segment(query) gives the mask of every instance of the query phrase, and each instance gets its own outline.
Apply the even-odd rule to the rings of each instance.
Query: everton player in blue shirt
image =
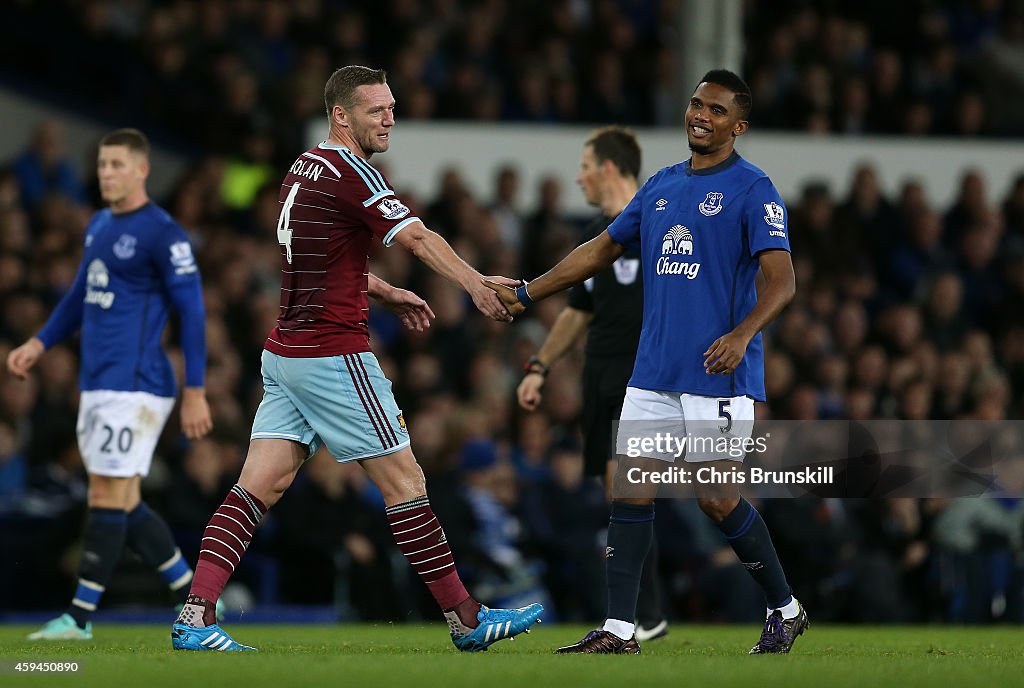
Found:
[[[613,263],[629,245],[639,240],[644,280],[644,316],[638,351],[622,410],[617,453],[626,455],[625,421],[682,422],[687,430],[714,422],[713,433],[733,440],[751,437],[755,401],[765,401],[762,330],[794,298],[795,280],[789,249],[785,207],[767,175],[734,152],[735,139],[747,131],[751,100],[750,89],[740,77],[724,69],[706,73],[690,99],[684,118],[691,158],[655,173],[605,232],[579,247],[546,274],[515,290],[492,284],[514,316],[535,301],[588,278]],[[763,519],[732,484],[698,489],[699,507],[717,524],[744,565],[766,593],[767,618],[762,635],[750,654],[787,652],[809,624],[805,611],[793,596]],[[607,542],[608,618],[604,626],[558,653],[640,653],[633,624],[643,560],[653,536],[654,497],[630,495],[613,501]],[[720,453],[689,451],[684,460],[725,469],[736,464]],[[760,290],[754,284],[759,270],[764,282]]]
[[[186,363],[186,384],[181,407],[181,427],[189,438],[199,438],[211,430],[212,424],[204,388],[205,362],[205,315],[200,278],[188,236],[168,214],[149,200],[144,186],[149,170],[149,143],[138,130],[122,129],[109,134],[100,141],[97,172],[102,197],[111,207],[94,214],[86,230],[83,258],[74,282],[40,332],[8,355],[9,371],[24,378],[46,350],[81,330],[80,408],[77,425],[78,444],[89,477],[89,512],[76,592],[66,612],[29,636],[29,640],[92,639],[91,617],[127,544],[184,600],[193,571],[179,551],[165,522],[141,501],[140,481],[149,472],[153,451],[175,402],[177,384],[174,371],[160,341],[172,307],[181,319],[181,341]]]

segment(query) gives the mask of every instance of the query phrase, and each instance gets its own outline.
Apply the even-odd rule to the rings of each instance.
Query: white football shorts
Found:
[[[95,390],[82,392],[76,430],[79,448],[85,467],[90,474],[111,477],[132,477],[136,475],[146,476],[150,468],[154,450],[175,402],[174,398],[162,397],[143,392]]]
[[[748,396],[714,397],[627,387],[616,436],[616,454],[660,459],[670,462],[681,459],[687,462],[701,462],[723,460],[742,461],[746,453],[738,449],[751,440],[754,418],[754,400]]]

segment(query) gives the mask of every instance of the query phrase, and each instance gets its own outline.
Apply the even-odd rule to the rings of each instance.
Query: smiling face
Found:
[[[372,154],[386,152],[389,147],[390,130],[395,124],[394,112],[395,102],[388,84],[361,85],[355,89],[351,107],[334,106],[340,112],[342,119],[349,131],[350,137],[361,150],[365,157],[369,158]]]
[[[145,155],[124,145],[100,146],[97,164],[97,175],[103,200],[116,209],[126,204],[130,204],[145,193],[145,182],[149,169],[148,161]]]
[[[684,114],[684,121],[690,149],[697,155],[710,156],[723,152],[731,152],[735,137],[742,135],[747,130],[748,122],[742,118],[740,107],[735,103],[734,92],[721,85],[702,81],[695,91]]]

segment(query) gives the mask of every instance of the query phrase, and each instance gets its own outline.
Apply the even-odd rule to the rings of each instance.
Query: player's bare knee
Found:
[[[305,447],[294,442],[275,439],[251,440],[248,453],[238,481],[240,486],[263,502],[268,509],[278,501],[291,484],[307,455]]]
[[[426,494],[425,477],[411,450],[406,448],[392,454],[363,461],[360,463],[381,492],[386,504],[391,505],[411,500]]]
[[[720,523],[735,509],[739,502],[739,497],[702,497],[698,499],[698,505],[704,513],[716,523]]]
[[[89,475],[88,504],[90,508],[126,509],[131,485],[131,478]]]

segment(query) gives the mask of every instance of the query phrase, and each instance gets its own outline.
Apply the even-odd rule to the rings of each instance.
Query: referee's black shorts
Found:
[[[607,462],[613,458],[613,422],[619,420],[626,388],[633,371],[634,357],[597,358],[588,356],[585,361],[582,377],[583,404],[581,418],[585,475],[605,477]]]

